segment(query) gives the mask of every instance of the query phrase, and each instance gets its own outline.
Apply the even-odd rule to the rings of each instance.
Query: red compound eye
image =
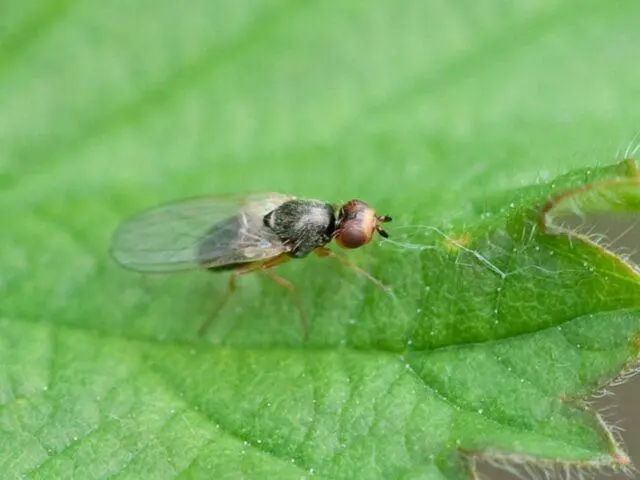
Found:
[[[360,228],[353,226],[344,226],[340,231],[336,239],[338,245],[344,248],[348,249],[352,249],[357,248],[367,243],[370,239],[370,235],[368,235]]]

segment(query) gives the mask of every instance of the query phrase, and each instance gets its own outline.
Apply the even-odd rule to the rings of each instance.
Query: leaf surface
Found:
[[[0,4],[0,289],[0,467],[8,478],[395,478],[462,479],[474,476],[474,458],[624,469],[631,462],[584,398],[633,370],[640,347],[640,281],[635,265],[570,218],[596,213],[638,213],[640,195],[635,164],[612,155],[632,138],[638,123],[638,63],[631,60],[639,41],[637,1],[562,3],[467,2],[463,5],[388,2],[196,1],[183,8],[172,2],[29,1]],[[124,217],[150,205],[190,195],[274,191],[339,202],[360,197],[395,219],[388,229],[392,238],[348,255],[394,290],[392,299],[354,272],[315,257],[277,269],[296,285],[312,327],[305,343],[296,311],[282,289],[257,275],[241,279],[240,288],[202,340],[195,333],[226,289],[226,278],[202,272],[170,276],[142,276],[119,270],[107,256],[110,234]]]

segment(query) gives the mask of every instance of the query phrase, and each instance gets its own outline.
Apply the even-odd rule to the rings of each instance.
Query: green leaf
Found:
[[[476,459],[550,467],[629,467],[630,461],[600,416],[587,403],[588,396],[632,373],[640,352],[640,280],[636,266],[580,222],[591,213],[638,213],[640,203],[636,164],[612,154],[632,138],[638,124],[638,2],[470,2],[443,5],[421,1],[305,2],[280,0],[168,2],[29,1],[0,4],[0,289],[0,468],[5,478],[426,478],[455,480],[474,477]],[[155,203],[192,195],[273,190],[334,201],[362,198],[393,218],[389,239],[348,254],[350,258],[394,289],[391,298],[354,272],[318,258],[288,263],[277,271],[296,285],[311,326],[307,342],[286,291],[258,275],[248,276],[203,339],[195,335],[225,290],[227,279],[204,272],[150,277],[120,270],[107,256],[110,236],[123,217]]]

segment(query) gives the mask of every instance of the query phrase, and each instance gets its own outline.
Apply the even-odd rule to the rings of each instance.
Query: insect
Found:
[[[317,256],[334,258],[363,275],[389,293],[389,288],[347,259],[326,247],[333,239],[343,249],[355,249],[369,243],[376,232],[385,238],[389,237],[381,225],[392,220],[390,216],[378,216],[370,206],[359,200],[351,200],[338,207],[321,200],[301,199],[278,192],[243,196],[219,196],[192,198],[162,205],[143,211],[125,220],[117,229],[112,238],[110,252],[114,260],[125,268],[141,272],[162,273],[198,268],[203,268],[214,272],[231,271],[227,292],[222,296],[214,313],[198,331],[202,334],[236,288],[237,277],[261,270],[290,292],[294,303],[300,314],[306,336],[308,325],[293,284],[273,272],[272,268],[289,260],[303,258],[314,252]]]

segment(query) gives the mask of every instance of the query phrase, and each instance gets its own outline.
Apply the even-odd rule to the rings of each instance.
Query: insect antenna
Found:
[[[384,215],[386,216],[377,216],[376,219],[377,220],[375,229],[382,237],[386,239],[390,237],[389,236],[388,234],[385,230],[381,228],[379,224],[382,223],[387,223],[392,221],[392,217],[388,216]]]

